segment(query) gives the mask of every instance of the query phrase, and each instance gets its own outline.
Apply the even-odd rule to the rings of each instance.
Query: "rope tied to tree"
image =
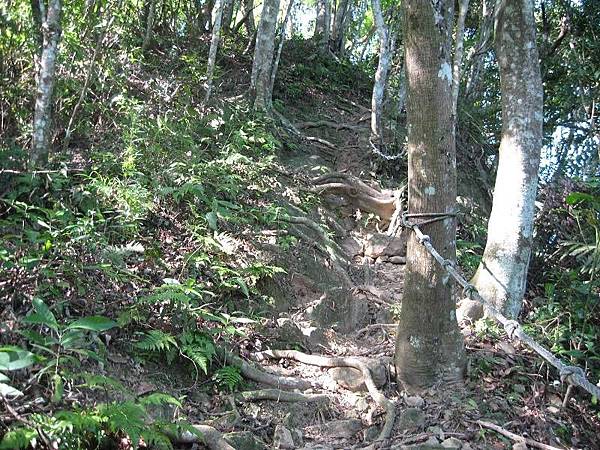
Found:
[[[413,214],[403,213],[402,218],[402,226],[414,231],[417,239],[440,265],[463,289],[463,295],[484,305],[488,315],[501,324],[510,339],[522,342],[558,370],[561,382],[567,382],[573,386],[579,386],[595,397],[600,399],[600,385],[595,385],[587,379],[586,373],[582,368],[565,364],[547,349],[536,341],[524,331],[521,325],[515,320],[509,319],[505,316],[490,302],[481,296],[475,286],[469,283],[458,271],[453,262],[446,259],[432,246],[430,236],[424,234],[419,227],[433,222],[457,216],[453,213],[425,213]],[[432,217],[433,219],[424,221],[417,224],[410,221],[410,217]]]

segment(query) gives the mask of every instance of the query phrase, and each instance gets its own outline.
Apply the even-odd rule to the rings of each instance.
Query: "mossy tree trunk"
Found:
[[[535,203],[542,141],[543,106],[543,92],[535,33],[535,22],[532,0],[505,0],[497,12],[495,28],[495,43],[500,73],[500,84],[502,96],[502,133],[492,209],[488,225],[488,237],[482,261],[474,277],[473,282],[483,297],[492,301],[508,317],[516,318],[521,310],[531,251]]]
[[[314,38],[319,44],[322,50],[327,50],[330,38],[331,22],[331,0],[317,0],[316,9],[317,7],[317,15],[315,25]]]
[[[405,60],[408,97],[407,102],[409,177],[409,194],[408,207],[410,213],[449,213],[454,211],[456,198],[456,165],[454,123],[452,115],[452,77],[451,42],[454,2],[450,0],[440,0],[434,3],[428,0],[407,0],[403,3],[404,13]],[[398,380],[408,390],[417,391],[441,382],[461,382],[464,374],[465,360],[463,340],[456,321],[455,304],[451,279],[447,273],[416,239],[413,232],[408,240],[405,288],[398,325],[395,360]],[[450,218],[425,225],[422,230],[431,237],[432,244],[447,259],[455,261],[456,219]]]

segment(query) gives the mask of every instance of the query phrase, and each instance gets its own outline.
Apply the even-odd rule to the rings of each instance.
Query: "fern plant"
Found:
[[[241,385],[243,381],[243,378],[241,374],[240,368],[233,366],[225,366],[217,370],[216,370],[212,378],[215,383],[220,390],[226,390],[230,392],[236,391]]]

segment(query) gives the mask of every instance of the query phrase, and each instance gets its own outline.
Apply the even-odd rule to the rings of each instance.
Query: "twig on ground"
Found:
[[[211,450],[236,450],[235,448],[225,441],[222,434],[213,427],[206,425],[193,425],[195,429],[201,433],[202,437],[188,431],[185,431],[175,438],[170,437],[178,443],[183,444],[203,443]]]
[[[480,420],[474,422],[482,427],[490,429],[497,432],[502,435],[511,439],[514,441],[524,443],[529,446],[538,448],[544,450],[562,450],[561,448],[552,446],[545,444],[539,442],[532,439],[521,436],[511,432],[495,424]]]

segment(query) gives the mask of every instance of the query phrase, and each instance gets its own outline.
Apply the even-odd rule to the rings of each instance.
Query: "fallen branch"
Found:
[[[330,400],[326,395],[316,395],[304,394],[296,392],[283,391],[278,389],[260,389],[262,390],[246,391],[235,394],[235,399],[239,401],[248,401],[250,402],[255,401],[270,400],[280,402],[317,402]]]
[[[314,387],[310,382],[291,377],[285,377],[279,376],[265,372],[257,368],[253,365],[239,357],[231,353],[226,352],[223,348],[217,348],[217,354],[230,365],[240,368],[241,374],[246,378],[259,383],[283,389],[295,390],[293,389],[304,390]]]
[[[294,350],[270,350],[261,352],[254,355],[259,361],[269,358],[274,359],[292,359],[305,364],[323,367],[351,367],[360,370],[365,384],[369,393],[375,402],[386,411],[385,423],[377,439],[378,441],[386,440],[390,438],[395,418],[395,409],[394,404],[381,393],[374,383],[370,370],[366,362],[360,358],[352,357],[327,357],[319,355],[310,355]]]
[[[525,443],[528,446],[535,447],[544,450],[562,450],[560,448],[544,444],[534,440],[518,435],[507,430],[495,424],[484,421],[478,420],[474,423],[476,423],[482,427],[490,429],[499,433],[500,434],[517,442]]]

